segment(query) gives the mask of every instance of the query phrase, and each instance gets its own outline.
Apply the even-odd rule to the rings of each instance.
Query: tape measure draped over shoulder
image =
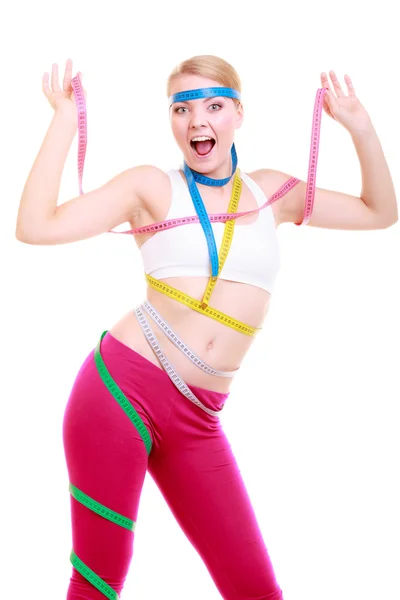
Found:
[[[231,148],[232,172],[228,178],[218,180],[210,178],[193,170],[184,161],[184,172],[196,213],[195,215],[173,219],[126,231],[117,232],[109,229],[109,233],[126,234],[140,234],[153,233],[184,225],[200,223],[205,234],[210,260],[211,272],[208,284],[201,302],[157,280],[146,274],[146,280],[151,287],[184,304],[244,334],[253,335],[260,329],[249,326],[209,306],[209,301],[219,275],[226,260],[233,237],[235,219],[262,210],[283,196],[301,181],[294,177],[290,179],[260,207],[254,210],[237,213],[241,192],[241,183],[240,172],[237,168],[237,156],[234,143]],[[321,88],[317,90],[314,108],[310,154],[304,213],[303,221],[297,226],[307,224],[311,216],[314,202],[322,108],[326,88]],[[71,82],[75,97],[78,114],[78,130],[79,134],[78,153],[78,173],[80,194],[83,194],[82,183],[87,141],[87,115],[85,99],[79,74]],[[208,214],[195,182],[211,186],[222,186],[227,184],[233,176],[234,180],[228,213]],[[240,93],[236,90],[225,87],[214,87],[189,90],[175,94],[169,98],[170,105],[175,102],[223,96],[240,100]],[[217,250],[211,222],[225,222],[224,234],[219,256]]]

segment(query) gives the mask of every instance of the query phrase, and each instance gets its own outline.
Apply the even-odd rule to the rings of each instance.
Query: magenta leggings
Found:
[[[239,469],[218,417],[208,414],[181,394],[164,371],[105,331],[96,351],[91,351],[78,372],[67,403],[63,423],[63,439],[70,486],[73,549],[71,553],[72,571],[66,600],[101,600],[120,597],[132,558],[140,497],[146,471],[150,473],[182,530],[201,557],[222,597],[226,600],[282,600],[282,592],[276,580],[269,556]],[[219,411],[229,395],[192,386],[188,386],[206,407]]]

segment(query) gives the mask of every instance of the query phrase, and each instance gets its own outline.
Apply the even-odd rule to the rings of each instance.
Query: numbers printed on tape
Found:
[[[152,288],[157,290],[187,306],[228,326],[240,332],[250,336],[254,335],[260,328],[254,328],[234,319],[228,315],[210,307],[201,308],[201,302],[170,286],[151,277],[150,275],[146,274],[145,276],[148,283]]]

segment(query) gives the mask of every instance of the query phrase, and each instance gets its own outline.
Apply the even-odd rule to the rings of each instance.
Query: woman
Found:
[[[283,596],[238,467],[218,416],[228,397],[232,380],[263,321],[280,263],[276,230],[281,222],[304,222],[304,184],[286,174],[264,169],[247,175],[237,170],[233,136],[244,120],[240,80],[232,66],[216,56],[199,56],[181,63],[168,78],[171,129],[185,160],[184,169],[165,172],[153,166],[145,165],[128,169],[97,190],[79,196],[57,207],[56,202],[64,163],[78,123],[72,80],[72,61],[67,62],[62,91],[58,83],[57,65],[53,65],[52,91],[45,73],[42,89],[56,113],[25,186],[18,215],[17,238],[30,244],[61,244],[107,232],[119,224],[129,221],[142,256],[148,284],[147,302],[126,315],[103,335],[86,359],[77,375],[66,408],[62,433],[70,482],[73,547],[71,558],[73,569],[67,600],[119,598],[131,562],[140,496],[147,469],[183,530],[200,555],[223,598],[231,600],[281,600]],[[373,160],[380,166],[379,182],[386,194],[381,206],[368,205],[360,198],[317,189],[312,225],[364,229],[387,227],[398,219],[396,203],[385,161],[376,151]],[[348,77],[349,97],[345,97],[334,77],[335,98],[324,75],[321,82],[326,89],[325,112],[356,133],[373,130],[368,116],[356,98]],[[195,204],[198,222],[161,231],[141,232],[147,225],[194,215]],[[208,221],[206,215],[254,211],[250,214],[227,222]],[[289,180],[283,199],[257,211]]]

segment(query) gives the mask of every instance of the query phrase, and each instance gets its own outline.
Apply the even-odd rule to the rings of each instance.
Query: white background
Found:
[[[2,388],[1,411],[2,596],[22,599],[60,600],[65,597],[72,568],[69,559],[71,544],[68,481],[62,443],[62,421],[68,395],[80,365],[103,331],[144,299],[145,285],[139,252],[131,236],[104,235],[73,244],[37,248],[15,240],[15,223],[22,189],[54,113],[41,91],[42,74],[56,61],[62,74],[68,57],[74,60],[74,75],[80,69],[88,96],[88,144],[83,184],[84,191],[95,189],[129,166],[150,163],[165,169],[178,168],[182,157],[169,129],[166,79],[176,63],[197,54],[217,54],[232,64],[242,78],[245,121],[235,139],[241,169],[247,172],[266,166],[307,180],[313,107],[322,71],[335,70],[345,91],[344,73],[351,75],[356,93],[368,111],[379,135],[397,191],[399,187],[398,33],[393,4],[383,0],[367,9],[365,2],[299,3],[178,2],[138,4],[134,2],[90,3],[40,1],[8,4],[1,17],[2,92],[1,171]],[[400,598],[399,443],[399,222],[387,230],[372,231],[339,231],[283,224],[278,231],[283,261],[263,331],[247,355],[221,417],[255,508],[285,600],[370,600]],[[142,493],[134,556],[121,598],[215,600],[221,597],[201,560],[179,528],[152,479],[147,475]],[[316,186],[360,196],[361,176],[358,159],[348,131],[323,113]],[[78,195],[77,135],[65,164],[58,204]]]

